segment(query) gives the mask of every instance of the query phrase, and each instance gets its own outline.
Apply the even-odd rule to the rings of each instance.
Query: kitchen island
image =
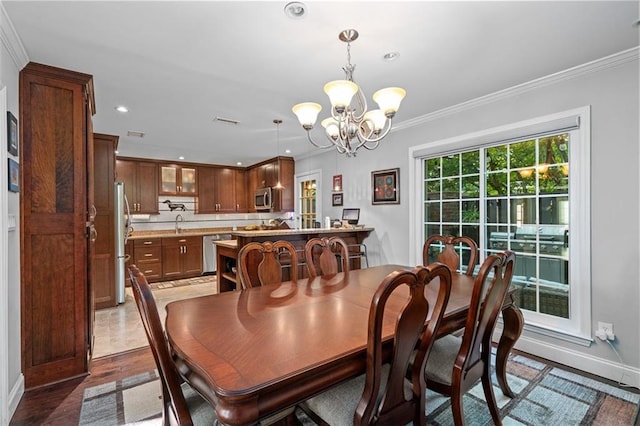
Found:
[[[356,245],[361,244],[374,228],[365,227],[352,227],[348,228],[324,228],[302,229],[241,230],[230,232],[234,240],[230,241],[216,241],[217,271],[217,278],[218,292],[231,291],[240,287],[236,275],[236,269],[238,253],[243,246],[251,242],[258,242],[284,240],[289,241],[296,249],[297,253],[302,253],[306,243],[309,239],[336,236],[342,238],[347,244],[352,246],[354,251],[358,250]],[[362,266],[359,258],[352,258],[350,262],[350,269],[358,269]],[[306,268],[299,268],[298,275],[306,277]]]

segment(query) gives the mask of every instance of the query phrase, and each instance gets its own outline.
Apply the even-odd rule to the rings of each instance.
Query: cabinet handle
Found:
[[[151,241],[144,241],[145,242],[142,244],[146,245],[150,245],[154,243]]]
[[[188,253],[187,252],[187,246],[184,246],[184,254]]]
[[[183,243],[187,241],[185,239],[181,239],[180,238],[179,242]]]
[[[144,273],[147,274],[153,272],[153,270],[145,270]]]
[[[144,253],[144,257],[152,257],[153,255],[149,253],[145,254]]]

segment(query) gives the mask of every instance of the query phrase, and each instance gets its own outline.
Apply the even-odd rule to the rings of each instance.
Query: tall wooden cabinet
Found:
[[[94,291],[94,305],[96,309],[112,307],[117,305],[116,295],[115,274],[114,199],[115,164],[115,151],[120,137],[116,136],[94,133],[93,137],[94,143],[94,182],[95,226],[96,234],[95,251],[92,258],[92,279]]]
[[[19,93],[20,107],[21,161],[21,286],[22,362],[26,389],[86,374],[88,370],[91,350],[93,316],[92,291],[90,277],[93,228],[93,171],[92,116],[94,112],[93,76],[29,62],[20,73]]]

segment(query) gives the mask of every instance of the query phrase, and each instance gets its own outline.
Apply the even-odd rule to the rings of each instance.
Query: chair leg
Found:
[[[489,374],[491,373],[486,372],[481,379],[486,401],[490,411],[493,421],[496,426],[501,426],[502,424],[493,388]]]
[[[463,426],[464,424],[463,397],[462,393],[458,390],[452,390],[451,397],[451,407],[453,415],[454,421],[455,426]]]

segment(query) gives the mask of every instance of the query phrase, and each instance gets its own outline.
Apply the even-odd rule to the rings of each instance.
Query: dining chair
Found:
[[[163,404],[163,425],[213,425],[218,423],[214,407],[181,378],[169,351],[169,347],[163,329],[153,294],[145,276],[135,265],[129,265],[129,274],[134,297],[149,343],[160,378]]]
[[[427,265],[435,261],[446,264],[452,271],[459,271],[473,277],[478,259],[478,254],[479,250],[477,244],[471,237],[461,236],[456,237],[452,236],[432,235],[425,242],[423,246],[423,265]],[[466,270],[462,270],[461,258],[459,251],[463,254],[462,259],[468,257],[466,264]]]
[[[449,298],[451,287],[451,272],[444,264],[433,264],[426,267],[420,266],[411,271],[394,271],[383,280],[374,294],[369,311],[365,374],[349,380],[327,390],[306,401],[301,406],[313,420],[322,425],[340,426],[345,425],[403,425],[411,422],[415,425],[425,425],[425,398],[426,386],[424,373],[425,363]],[[405,304],[395,319],[395,332],[391,351],[389,360],[383,359],[383,330],[385,322],[389,324],[389,319],[385,317],[385,307],[393,294],[392,306],[398,304],[398,292]],[[425,287],[439,282],[437,300],[431,307],[425,296]],[[430,310],[432,315],[425,329],[425,322]],[[408,367],[413,360],[413,366],[407,379]]]
[[[289,275],[289,280],[296,282],[298,276],[296,259],[297,259],[295,247],[288,241],[281,240],[274,242],[266,241],[261,243],[257,242],[251,242],[242,247],[238,254],[238,273],[241,285],[243,289],[264,285],[280,283],[288,279],[283,279],[283,265],[280,260],[283,253],[286,254],[289,260],[286,266],[290,268]]]
[[[510,251],[498,254],[492,254],[485,259],[475,280],[463,336],[447,335],[435,341],[427,361],[425,373],[428,388],[450,397],[454,423],[459,426],[464,424],[463,395],[481,379],[486,401],[494,423],[498,426],[502,424],[499,414],[491,381],[491,356],[492,336],[497,318],[511,282],[516,255]]]
[[[346,244],[342,238],[335,236],[331,237],[313,238],[307,241],[305,248],[305,256],[309,278],[313,278],[319,275],[324,276],[332,276],[340,272],[349,273],[349,250]]]

